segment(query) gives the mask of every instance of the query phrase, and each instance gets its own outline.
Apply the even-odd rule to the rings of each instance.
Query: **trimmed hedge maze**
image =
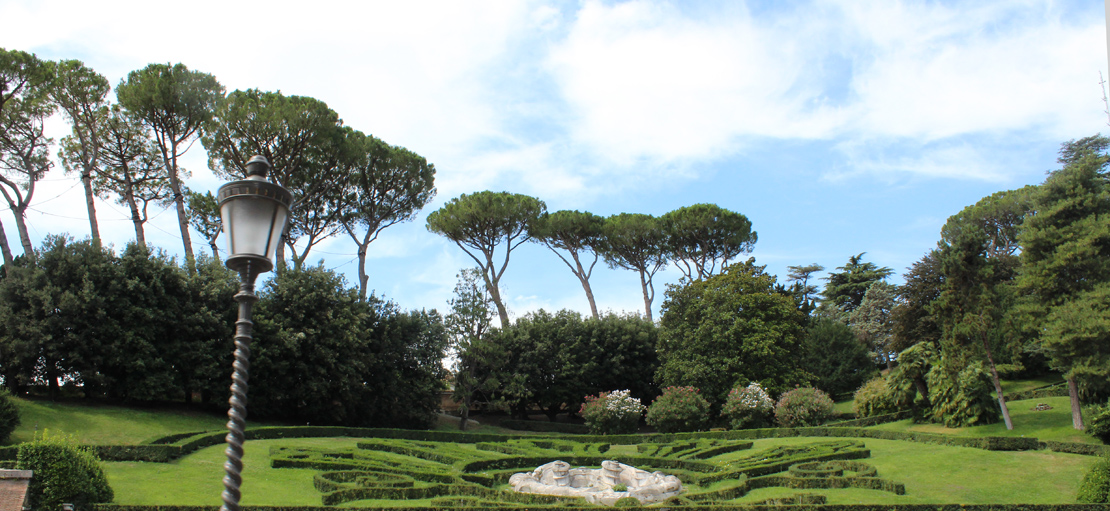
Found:
[[[515,493],[506,484],[512,474],[529,470],[558,458],[576,466],[599,466],[603,460],[612,459],[649,471],[659,470],[679,477],[688,491],[664,504],[664,508],[726,504],[756,488],[781,487],[796,489],[862,488],[905,494],[904,484],[880,478],[873,467],[861,461],[871,455],[861,442],[854,440],[833,440],[798,446],[780,446],[718,461],[721,455],[752,449],[751,441],[720,439],[689,440],[617,446],[601,442],[577,442],[552,438],[520,438],[497,442],[458,443],[379,438],[358,443],[356,448],[340,449],[276,447],[269,451],[273,468],[308,468],[318,470],[313,483],[327,506],[369,499],[399,501],[430,499],[433,507],[474,507],[507,509],[549,507],[586,506],[580,498]],[[768,504],[824,504],[824,496],[803,493],[764,502]]]

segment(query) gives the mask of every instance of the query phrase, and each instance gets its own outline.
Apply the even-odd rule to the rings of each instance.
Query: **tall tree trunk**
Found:
[[[640,272],[640,277],[645,307],[646,318],[649,322],[653,322],[651,306],[653,299],[653,289],[650,296],[649,294],[649,285],[648,281],[645,277],[645,273],[642,269]]]
[[[34,249],[29,236],[29,232],[26,225],[25,212],[27,207],[25,202],[24,205],[18,208],[13,210],[20,239],[21,244],[24,250],[25,255],[30,258],[34,258]]]
[[[924,379],[920,376],[916,376],[913,380],[917,390],[919,394],[923,397],[925,407],[931,407],[931,403],[928,396],[928,391],[926,383]]]
[[[989,345],[989,340],[984,332],[982,340],[990,368],[992,379],[997,395],[1000,407],[1007,430],[1013,430],[1013,426],[1000,382],[1000,381]]]
[[[592,315],[595,319],[600,319],[595,300],[589,281],[589,276],[592,272],[592,266],[590,272],[586,272],[581,263],[577,254],[572,252],[572,257],[573,257],[577,267],[576,276],[578,277],[587,297],[590,307]],[[596,255],[595,257],[595,264],[596,262]]]
[[[1074,376],[1068,376],[1067,381],[1070,401],[1072,414],[1073,426],[1075,430],[1085,430],[1085,425],[1083,420],[1081,407],[1078,394],[1077,383]]]
[[[93,192],[91,171],[85,169],[80,175],[86,198],[86,203],[90,225],[90,231],[93,242],[98,245],[100,244],[100,236],[95,207],[95,196]]]
[[[503,302],[498,287],[498,283],[495,281],[488,281],[488,289],[491,299],[493,300],[498,312],[501,328],[506,328],[511,325],[506,307]]]
[[[14,260],[7,238],[6,232],[1,221],[0,222],[0,253],[2,253],[3,262],[6,267],[10,268]]]
[[[178,221],[183,245],[186,267],[191,271],[195,271],[195,258],[191,243],[191,237],[189,231],[188,217],[186,212],[178,168],[177,163],[177,155],[176,150],[177,144],[173,144],[170,157],[167,162],[168,166],[168,174],[171,188],[178,217]]]
[[[142,247],[146,246],[144,229],[143,228],[143,220],[138,208],[130,183],[125,188],[125,200],[127,203],[131,212],[131,215],[136,237],[136,243]]]

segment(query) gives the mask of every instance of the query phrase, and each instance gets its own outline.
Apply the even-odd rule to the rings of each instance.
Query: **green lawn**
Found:
[[[900,496],[878,490],[805,490],[826,495],[830,504],[868,503],[889,504],[943,503],[983,504],[988,503],[1073,503],[1079,481],[1096,458],[1048,451],[1004,452],[886,440],[867,439],[862,441],[871,452],[871,459],[860,460],[876,467],[880,477],[906,484],[906,495]],[[217,505],[222,488],[223,446],[211,446],[172,463],[104,463],[109,480],[116,493],[115,503],[157,505]],[[252,440],[246,444],[243,505],[320,506],[321,494],[313,488],[313,469],[273,469],[268,465],[271,447],[286,446],[339,448],[354,447],[358,440],[346,438]],[[830,441],[825,438],[758,439],[751,450],[739,451],[709,459],[724,462],[778,445],[799,445]],[[768,488],[754,491],[735,502],[754,502],[799,491],[780,488]],[[349,506],[391,506],[403,504],[397,501],[360,501]],[[612,454],[616,457],[634,452],[632,446],[618,446]],[[403,501],[409,505],[418,504],[414,501]]]
[[[73,437],[80,443],[95,444],[138,444],[171,434],[194,431],[217,430],[226,427],[226,417],[213,413],[175,409],[143,409],[68,401],[51,402],[47,400],[11,398],[20,410],[21,425],[13,432],[9,445],[32,440],[36,432],[48,430],[52,433],[64,433]]]
[[[947,428],[938,424],[914,424],[910,419],[875,426],[872,428],[886,430],[946,434],[977,437],[990,436],[1017,437],[1033,437],[1043,440],[1099,444],[1099,440],[1083,432],[1073,429],[1071,415],[1069,397],[1051,397],[1007,402],[1015,430],[1008,431],[1002,422],[989,425],[966,428]],[[1048,404],[1053,409],[1044,411],[1033,411],[1033,407],[1041,403]]]

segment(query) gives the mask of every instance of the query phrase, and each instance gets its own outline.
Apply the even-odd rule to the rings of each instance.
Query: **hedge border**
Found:
[[[1110,451],[1110,446],[1049,441],[1043,442],[1035,438],[1017,437],[958,437],[936,434],[877,430],[847,427],[822,426],[801,428],[770,428],[742,430],[663,434],[606,435],[575,435],[574,441],[584,443],[622,444],[665,443],[687,439],[751,440],[790,437],[835,437],[895,440],[1002,451],[1049,449],[1056,452],[1096,456]],[[332,437],[381,438],[462,443],[501,442],[522,439],[534,439],[536,436],[373,428],[328,427],[322,426],[280,426],[249,429],[244,433],[247,440]],[[168,462],[202,448],[223,443],[227,432],[202,432],[179,440],[175,444],[99,445],[91,446],[102,461],[129,461]],[[0,460],[13,460],[17,458],[18,446],[0,447]]]
[[[721,505],[668,504],[666,508],[677,511],[734,511],[741,509],[748,511],[1106,511],[1106,504],[983,504],[971,505],[949,504],[844,504],[790,505],[747,505],[743,504]],[[220,506],[154,506],[107,504],[96,504],[94,508],[98,511],[218,511]],[[475,506],[445,507],[424,506],[390,507],[388,511],[478,511],[498,508],[480,504]],[[335,511],[336,507],[322,506],[243,506],[242,511]],[[574,506],[560,505],[557,509],[567,511],[598,511],[598,506]],[[526,510],[531,509],[548,510],[552,507],[503,505],[502,509]],[[381,509],[351,507],[343,509]],[[629,509],[658,509],[642,507]]]

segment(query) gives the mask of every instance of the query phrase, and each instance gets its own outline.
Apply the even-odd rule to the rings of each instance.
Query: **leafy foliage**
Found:
[[[1082,503],[1110,503],[1110,455],[1102,455],[1097,462],[1093,464],[1088,472],[1084,477],[1080,485],[1077,496],[1077,502]]]
[[[938,363],[929,372],[926,378],[930,394],[929,398],[933,406],[931,419],[948,427],[965,427],[998,422],[1000,415],[999,408],[991,393],[992,384],[990,375],[981,362],[974,362],[963,367],[953,367],[953,362],[944,354]]]
[[[761,428],[768,426],[774,411],[775,403],[758,382],[752,382],[746,387],[737,387],[730,391],[722,410],[722,414],[729,422],[731,429]]]
[[[834,403],[827,393],[813,387],[801,387],[784,393],[776,404],[775,415],[777,422],[784,427],[800,427],[820,425],[829,419],[833,414]]]
[[[834,312],[850,313],[861,304],[867,291],[874,282],[881,281],[893,273],[889,267],[880,267],[870,262],[863,262],[862,258],[865,252],[851,257],[846,265],[838,268],[839,272],[830,272],[826,278],[827,282],[822,295],[823,301],[822,305]]]
[[[648,409],[646,417],[647,423],[664,433],[686,432],[703,430],[708,426],[710,418],[710,404],[701,394],[699,389],[688,386],[672,386],[664,389],[663,394],[656,398]]]
[[[895,390],[890,387],[886,379],[880,376],[868,381],[855,392],[854,397],[853,410],[857,417],[869,417],[887,414],[899,411],[898,401],[895,396]]]
[[[304,270],[285,269],[266,284],[257,307],[255,344],[252,366],[251,412],[259,417],[325,424],[423,428],[432,425],[444,372],[440,363],[447,343],[445,328],[438,313],[419,311],[401,313],[393,304],[374,299],[359,301],[356,290],[348,289],[343,278],[331,271],[317,267]]]
[[[688,280],[702,279],[714,274],[719,264],[722,269],[727,262],[741,254],[750,253],[757,240],[757,233],[751,230],[752,225],[746,216],[720,207],[715,204],[695,204],[666,213],[659,218],[661,228],[666,238],[665,247],[667,258],[674,262]]]
[[[667,264],[666,237],[657,218],[646,214],[621,213],[607,218],[603,228],[603,239],[598,249],[610,268],[622,268],[638,272],[645,308],[645,317],[652,322],[652,306],[655,296],[655,290],[652,280],[655,274]]]
[[[850,327],[840,322],[826,318],[817,317],[811,319],[802,341],[803,355],[803,368],[815,378],[811,383],[833,396],[838,396],[856,389],[877,372],[874,362],[868,352],[867,348],[857,337]]]
[[[628,390],[618,390],[609,392],[603,392],[595,396],[586,396],[579,413],[585,420],[592,434],[610,435],[615,434],[628,434],[635,433],[640,419],[645,409],[638,398],[631,397]]]
[[[7,443],[11,434],[21,423],[19,408],[12,402],[10,392],[5,388],[0,388],[0,443]]]
[[[1086,432],[1091,435],[1099,439],[1104,443],[1110,444],[1110,401],[1102,405],[1094,405],[1084,408],[1084,413],[1087,417],[1086,426]]]
[[[447,202],[443,207],[429,214],[426,226],[429,231],[442,235],[455,243],[479,265],[488,291],[497,308],[501,327],[510,325],[508,312],[500,293],[499,283],[507,267],[511,253],[517,247],[530,239],[530,227],[546,212],[546,205],[538,199],[525,195],[500,192],[483,191],[470,194],[463,194]],[[497,247],[504,244],[504,256],[499,265],[494,259]]]
[[[18,469],[33,471],[34,475],[28,488],[28,506],[34,509],[60,509],[62,503],[72,503],[79,509],[90,509],[94,503],[110,502],[113,498],[113,492],[95,456],[91,453],[63,437],[51,437],[44,434],[41,438],[20,445],[16,465]]]
[[[774,278],[750,258],[747,262],[728,265],[721,274],[668,289],[662,317],[659,349],[660,367],[655,379],[664,386],[691,386],[701,389],[708,400],[719,408],[734,385],[741,382],[759,382],[772,393],[784,390],[806,378],[800,367],[799,348],[804,318],[792,296],[776,291]]]
[[[565,263],[579,280],[586,294],[594,318],[599,319],[599,315],[589,279],[600,256],[597,249],[602,241],[605,219],[591,213],[567,210],[562,210],[552,213],[543,215],[532,227],[530,234],[533,239],[545,245]],[[583,261],[587,253],[591,253],[594,258],[585,265]],[[570,261],[560,251],[565,251],[570,257]]]
[[[871,358],[879,363],[885,364],[888,368],[892,367],[893,359],[896,353],[892,347],[892,310],[895,303],[896,287],[881,281],[875,281],[868,289],[859,305],[848,316],[848,322],[857,336],[867,347]]]
[[[545,411],[552,420],[561,411],[574,412],[584,396],[615,388],[629,389],[634,396],[647,399],[657,393],[650,379],[658,367],[656,348],[658,334],[655,326],[637,316],[606,315],[599,320],[582,318],[578,312],[564,310],[552,314],[540,309],[517,320],[512,326],[494,331],[488,343],[500,352],[500,364],[494,368],[501,386],[498,392],[510,405],[516,415],[522,416],[529,405],[535,404]]]

